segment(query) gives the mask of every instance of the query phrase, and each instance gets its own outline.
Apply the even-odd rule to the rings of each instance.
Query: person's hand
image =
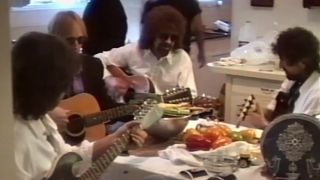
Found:
[[[112,90],[111,95],[114,94],[116,94],[118,96],[122,96],[126,93],[128,89],[131,85],[128,82],[128,81],[123,80],[123,79],[111,76],[106,78],[105,79],[105,83],[107,86],[107,90],[108,88],[111,92]]]
[[[66,129],[67,123],[69,122],[68,118],[68,114],[70,111],[57,106],[58,107],[56,107],[52,110],[48,112],[49,115],[54,121],[57,125],[59,130],[63,130]]]
[[[255,107],[254,110],[250,111],[248,111],[248,113],[246,117],[246,120],[251,123],[254,127],[261,129],[263,129],[268,125],[268,121],[266,120],[263,108],[261,107],[259,103],[255,103]]]
[[[137,146],[141,147],[144,143],[146,139],[148,136],[146,132],[140,128],[140,123],[135,121],[131,121],[131,122],[126,123],[119,128],[114,134],[117,138],[118,135],[118,137],[125,133],[129,132],[131,138]]]
[[[198,55],[197,59],[198,57],[199,68],[201,68],[205,66],[206,64],[206,59],[204,53],[199,52]]]

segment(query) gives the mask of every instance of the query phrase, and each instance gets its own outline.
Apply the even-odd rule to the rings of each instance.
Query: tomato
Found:
[[[185,142],[187,138],[191,135],[197,135],[201,136],[201,133],[195,129],[194,128],[190,128],[189,130],[188,128],[184,134],[182,140],[183,138],[183,142]]]
[[[189,151],[204,150],[209,150],[211,147],[212,141],[209,139],[205,137],[198,135],[190,135],[186,140],[186,144],[187,148]]]
[[[213,141],[217,140],[220,136],[224,136],[224,132],[219,128],[215,127],[212,127],[208,128],[206,132],[204,134],[205,137],[211,139],[209,140]]]
[[[233,142],[232,141],[229,137],[224,137],[223,136],[219,137],[216,141],[213,142],[211,147],[213,148],[211,149],[216,149],[216,148],[224,146],[229,144]]]
[[[228,136],[232,133],[232,132],[231,128],[228,126],[224,124],[217,124],[216,126],[220,128],[225,134],[223,135]]]

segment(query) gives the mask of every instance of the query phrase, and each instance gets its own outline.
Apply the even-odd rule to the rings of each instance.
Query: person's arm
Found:
[[[104,153],[105,153],[108,148],[110,148],[121,135],[129,131],[130,133],[131,138],[135,144],[139,146],[139,147],[143,145],[144,142],[147,137],[147,133],[141,129],[136,127],[141,123],[139,123],[134,121],[130,121],[132,122],[129,122],[120,127],[116,132],[101,139],[95,142],[93,146],[92,159],[93,160],[97,159],[98,158]]]
[[[117,67],[125,67],[129,64],[128,63],[130,56],[131,53],[136,46],[133,45],[133,44],[129,44],[119,48],[115,48],[109,51],[103,52],[95,55],[96,58],[100,59],[105,69],[109,65],[113,65]],[[108,71],[104,71],[104,77],[111,76],[112,74]]]
[[[64,142],[61,136],[59,135],[56,137],[60,138],[60,146],[62,147],[63,151],[64,152],[68,152],[72,151],[77,153],[81,156],[83,160],[78,164],[74,170],[74,171],[77,176],[83,173],[91,166],[91,162],[97,159],[109,149],[123,133],[130,132],[130,136],[133,142],[139,146],[143,146],[142,145],[147,136],[146,132],[137,127],[140,123],[133,121],[127,123],[122,126],[114,133],[104,137],[94,142],[90,142],[86,140],[83,141],[80,145],[76,146],[72,146],[68,144],[64,143]]]
[[[273,111],[269,109],[265,108],[265,109],[262,108],[259,103],[255,103],[255,110],[251,111],[249,111],[247,117],[246,115],[246,120],[256,128],[263,129],[265,129],[268,125],[270,121],[271,117]]]
[[[201,15],[200,13],[196,15],[192,20],[191,26],[191,30],[192,34],[194,34],[196,38],[196,41],[198,49],[198,55],[197,55],[199,66],[200,68],[204,66],[205,66],[206,62],[205,52],[204,51],[204,40],[203,25]]]

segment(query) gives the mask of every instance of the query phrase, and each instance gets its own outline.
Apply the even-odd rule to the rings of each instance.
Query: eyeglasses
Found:
[[[160,33],[158,37],[162,40],[167,40],[168,38],[172,39],[170,40],[176,42],[178,39],[178,35],[165,33],[161,33],[161,35]]]
[[[74,44],[77,42],[80,44],[84,44],[86,42],[87,38],[83,36],[79,36],[81,37],[67,37],[66,40],[68,43],[73,45]]]

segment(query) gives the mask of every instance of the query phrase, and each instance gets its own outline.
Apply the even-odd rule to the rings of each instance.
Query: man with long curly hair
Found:
[[[206,62],[204,47],[203,32],[204,30],[201,15],[201,9],[198,0],[147,0],[144,5],[142,12],[141,18],[141,22],[143,25],[145,17],[148,12],[155,7],[163,5],[169,5],[176,9],[178,11],[183,15],[186,21],[185,30],[185,35],[183,41],[183,48],[186,52],[190,53],[191,47],[191,39],[193,35],[195,38],[198,50],[198,54],[197,58],[199,65],[200,68],[204,66],[205,66]]]
[[[163,93],[168,89],[178,86],[189,87],[194,95],[196,95],[196,88],[191,60],[189,56],[182,48],[182,43],[185,31],[185,21],[182,15],[176,10],[170,6],[159,6],[154,8],[146,15],[144,24],[142,24],[140,38],[138,44],[129,44],[123,47],[114,49],[110,51],[97,54],[96,57],[100,58],[111,74],[106,74],[106,81],[111,87],[108,89],[115,89],[115,92],[124,92],[121,95],[131,86],[128,81],[115,77],[111,67],[116,66],[116,67],[127,68],[131,74],[136,75],[145,76],[150,79],[154,87],[156,93]]]
[[[320,60],[319,49],[319,41],[312,32],[300,27],[293,28],[290,28],[280,33],[276,42],[272,46],[272,51],[280,57],[280,66],[285,72],[287,79],[284,81],[276,98],[270,102],[266,110],[262,110],[258,103],[257,105],[256,112],[250,113],[247,119],[255,126],[264,129],[272,120],[280,115],[290,113],[301,113],[311,115],[315,115],[320,113],[320,77],[319,64]]]

